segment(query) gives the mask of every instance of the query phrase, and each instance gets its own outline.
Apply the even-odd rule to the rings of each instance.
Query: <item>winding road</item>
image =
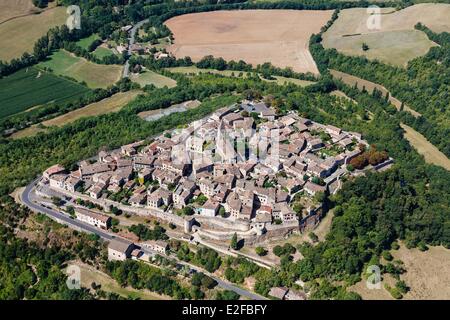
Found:
[[[105,240],[109,241],[113,239],[120,241],[127,242],[127,240],[112,234],[104,230],[97,228],[73,218],[58,211],[51,209],[33,201],[32,196],[33,190],[38,182],[42,179],[39,177],[27,186],[26,187],[21,195],[21,202],[33,211],[42,213],[53,219],[63,223],[74,229],[95,234]],[[187,266],[197,272],[201,272],[209,276],[215,280],[221,288],[233,291],[240,295],[248,298],[252,300],[266,300],[268,299],[250,291],[241,288],[219,278],[200,267],[191,264],[177,259],[175,255],[170,258],[174,258],[179,264]],[[153,255],[156,253],[143,247],[140,250],[149,255]]]
[[[22,193],[21,198],[22,203],[28,207],[33,211],[42,213],[54,219],[60,220],[69,226],[73,228],[78,229],[85,231],[89,233],[93,233],[98,235],[105,240],[109,240],[116,239],[120,241],[121,239],[114,236],[107,232],[75,219],[73,219],[69,216],[54,210],[48,208],[36,203],[31,200],[30,195],[37,182],[39,182],[40,178],[38,178],[28,185]]]
[[[149,22],[149,18],[144,20],[140,21],[133,26],[129,31],[128,46],[128,57],[126,61],[124,66],[122,78],[127,78],[129,75],[129,58],[132,54],[131,47],[135,42],[136,31],[146,23]]]

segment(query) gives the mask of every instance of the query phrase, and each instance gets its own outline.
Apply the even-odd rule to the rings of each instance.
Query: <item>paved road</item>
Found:
[[[30,193],[31,193],[35,185],[40,179],[39,177],[26,187],[24,191],[21,196],[21,199],[24,204],[34,211],[37,211],[64,222],[68,225],[88,232],[96,234],[105,239],[108,240],[115,238],[115,237],[107,232],[80,221],[72,218],[57,211],[48,208],[33,202],[30,197]]]
[[[92,226],[75,219],[73,219],[67,215],[52,209],[50,209],[32,201],[31,194],[36,184],[39,182],[40,178],[37,178],[25,188],[21,196],[22,202],[32,210],[39,212],[58,220],[62,221],[72,228],[95,234],[108,241],[113,239],[126,242],[126,240],[111,234],[101,229]],[[219,286],[224,289],[233,291],[252,300],[264,300],[267,298],[240,288],[215,276],[202,268],[177,259],[175,255],[170,257],[173,258],[180,264],[185,265],[196,271],[206,274],[216,280]],[[140,250],[149,255],[153,255],[156,253],[143,247]]]
[[[201,270],[201,272],[212,278],[217,281],[218,285],[224,289],[233,291],[241,295],[253,300],[268,300],[268,299],[262,296],[252,292],[246,290],[236,286],[215,276],[209,272],[205,270]],[[181,263],[188,266],[192,269],[198,269],[198,267],[187,262],[182,261]]]
[[[135,38],[137,30],[144,24],[148,22],[149,20],[148,18],[137,23],[129,30],[128,46],[128,56],[130,57],[132,53],[131,48],[131,47],[135,42]],[[124,66],[123,73],[122,77],[125,78],[129,76],[129,59],[127,59]]]

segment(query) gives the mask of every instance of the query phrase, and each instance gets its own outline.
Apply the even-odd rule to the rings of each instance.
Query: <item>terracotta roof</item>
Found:
[[[66,169],[62,166],[58,164],[55,164],[47,169],[44,173],[48,175],[49,176],[53,174],[61,172],[65,170]]]

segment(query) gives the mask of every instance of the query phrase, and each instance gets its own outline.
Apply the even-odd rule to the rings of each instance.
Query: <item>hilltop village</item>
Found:
[[[182,227],[185,233],[197,233],[201,239],[227,241],[236,233],[243,238],[255,241],[315,227],[320,220],[325,195],[337,193],[343,180],[364,171],[353,168],[352,162],[363,156],[370,147],[359,133],[344,131],[334,126],[320,124],[300,116],[295,111],[279,116],[273,108],[269,107],[263,102],[245,101],[241,103],[220,109],[209,116],[183,128],[174,129],[150,140],[130,144],[113,151],[101,151],[96,158],[80,162],[77,170],[70,172],[58,164],[44,171],[44,184],[48,184],[51,189],[75,199],[87,199],[102,207],[107,211],[114,207],[133,214],[153,216]],[[107,216],[82,209],[76,208],[77,218],[105,229],[109,228]],[[368,164],[369,168],[378,169],[391,163],[392,159],[383,154],[376,165]]]

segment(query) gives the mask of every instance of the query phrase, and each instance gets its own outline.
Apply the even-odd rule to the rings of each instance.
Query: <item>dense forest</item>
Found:
[[[2,196],[0,210],[0,296],[0,300],[35,299],[56,299],[69,300],[78,299],[95,299],[94,295],[84,288],[71,290],[66,284],[67,276],[62,269],[67,266],[67,262],[72,259],[77,258],[83,261],[90,261],[98,255],[100,245],[97,239],[91,238],[86,234],[79,234],[75,232],[72,237],[79,238],[79,246],[70,247],[52,246],[42,246],[32,241],[16,237],[15,233],[23,221],[29,217],[30,213],[28,209],[21,207],[8,196]]]

